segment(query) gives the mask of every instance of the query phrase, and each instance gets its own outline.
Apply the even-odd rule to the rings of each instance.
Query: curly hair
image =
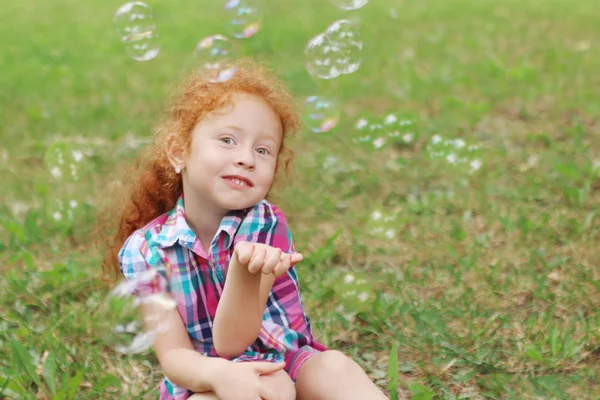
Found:
[[[286,146],[286,139],[298,130],[300,122],[293,99],[279,79],[261,64],[247,60],[239,60],[225,64],[222,69],[235,70],[233,76],[226,81],[215,83],[215,71],[192,74],[183,84],[179,95],[168,110],[165,120],[156,131],[152,143],[137,161],[133,173],[129,173],[123,181],[127,193],[117,206],[118,225],[116,233],[110,237],[102,265],[103,281],[114,283],[120,275],[118,252],[128,237],[134,232],[174,207],[183,190],[181,176],[175,172],[167,157],[167,150],[172,144],[188,150],[192,139],[192,132],[197,123],[211,114],[231,104],[233,94],[240,93],[255,95],[263,98],[279,118],[282,128],[282,143],[277,158],[276,174],[273,184],[278,181],[277,177],[283,165],[286,178],[290,178],[293,171],[293,151]],[[270,189],[265,198],[270,199]],[[112,207],[113,214],[116,207]]]

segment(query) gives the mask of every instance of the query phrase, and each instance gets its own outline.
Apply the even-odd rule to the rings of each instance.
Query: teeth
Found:
[[[247,186],[246,182],[242,181],[238,179],[231,178],[231,181],[238,185],[243,186]]]

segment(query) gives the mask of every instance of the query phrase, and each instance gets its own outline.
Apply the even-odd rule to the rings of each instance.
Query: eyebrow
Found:
[[[267,134],[260,134],[259,137],[259,139],[263,139],[271,141],[275,144],[277,144],[277,140],[272,137],[274,136]],[[239,132],[243,132],[243,129],[237,126],[231,125],[229,125],[224,128],[227,128],[232,129]]]

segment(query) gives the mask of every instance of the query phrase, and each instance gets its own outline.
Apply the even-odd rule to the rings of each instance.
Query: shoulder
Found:
[[[159,235],[164,224],[168,216],[168,212],[156,218],[143,227],[133,232],[126,240],[119,252],[119,260],[121,264],[126,263],[130,263],[133,261],[140,261],[140,259],[147,259],[150,255],[151,247],[154,247],[154,241]]]

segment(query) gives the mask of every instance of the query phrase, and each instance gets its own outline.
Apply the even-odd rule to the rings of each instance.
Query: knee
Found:
[[[330,372],[338,375],[355,368],[356,364],[352,359],[341,352],[336,350],[328,350],[322,353],[321,353],[314,357],[316,362],[314,363],[315,367],[319,369],[321,373],[326,373]]]

